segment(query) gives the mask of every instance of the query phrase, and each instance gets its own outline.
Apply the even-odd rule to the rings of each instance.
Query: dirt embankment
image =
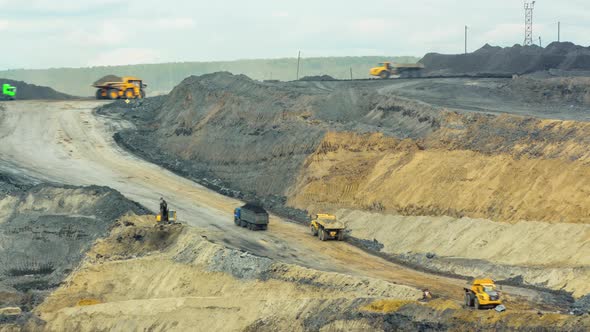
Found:
[[[21,100],[34,100],[38,99],[49,100],[63,100],[72,99],[76,97],[69,95],[56,91],[49,87],[42,86],[38,86],[33,84],[29,84],[25,82],[6,79],[0,78],[0,89],[2,86],[2,84],[9,84],[17,88],[16,99]]]
[[[348,88],[341,89],[319,86],[258,83],[244,76],[235,76],[228,73],[219,73],[198,77],[190,77],[172,91],[169,96],[145,100],[131,112],[127,112],[125,105],[120,103],[104,107],[100,112],[121,114],[139,125],[139,131],[125,131],[116,136],[117,141],[150,160],[168,167],[183,175],[193,177],[206,186],[232,196],[247,199],[259,196],[265,204],[279,210],[284,206],[286,190],[292,185],[296,174],[306,158],[315,151],[325,133],[330,130],[351,130],[361,132],[381,131],[400,137],[419,137],[433,131],[438,125],[436,112],[431,108],[402,99],[382,96],[376,90]],[[285,209],[283,214],[302,220],[306,215]]]
[[[122,115],[136,124],[139,130],[122,132],[118,137],[119,142],[148,159],[191,177],[226,194],[242,198],[252,194],[267,198],[264,204],[271,207],[286,206],[312,212],[334,212],[343,209],[410,216],[451,217],[430,220],[448,231],[436,234],[442,242],[465,250],[449,251],[423,246],[420,237],[408,238],[403,247],[390,247],[384,239],[370,234],[383,226],[351,224],[352,236],[387,248],[385,252],[436,270],[467,275],[475,259],[484,263],[476,270],[498,279],[510,279],[527,284],[572,292],[578,297],[589,290],[582,285],[588,280],[588,262],[581,257],[589,252],[586,241],[590,216],[588,150],[589,124],[575,121],[543,120],[527,117],[449,111],[387,93],[388,89],[329,82],[265,84],[252,81],[245,77],[222,73],[187,79],[168,96],[144,101],[129,113],[123,104],[116,104],[103,108],[101,112]],[[463,231],[481,224],[499,237],[479,242],[480,233],[469,233],[470,245],[462,246],[466,239],[451,230],[455,224]],[[539,236],[539,228],[548,234],[580,232],[580,237],[558,237],[564,252],[555,255],[550,250],[551,238]],[[454,266],[419,260],[429,252],[454,259]],[[512,231],[522,235],[516,242],[506,240]],[[305,221],[306,211],[292,215]],[[525,255],[538,250],[548,255]],[[489,250],[473,250],[472,244]]]
[[[590,48],[580,46],[567,42],[554,42],[543,48],[536,46],[524,46],[517,45],[505,48],[486,45],[473,53],[454,55],[446,55],[434,53],[427,54],[420,62],[424,64],[427,75],[467,75],[490,74],[522,74],[553,69],[566,70],[590,70]]]
[[[115,219],[128,212],[144,212],[142,208],[127,200],[120,194],[110,189],[102,187],[64,187],[42,184],[34,184],[2,174],[0,183],[0,307],[19,307],[26,313],[42,301],[47,294],[60,285],[64,278],[75,268],[96,239],[106,235],[109,227]],[[2,317],[0,323],[11,319]],[[26,315],[13,319],[26,319]]]
[[[590,324],[589,319],[552,314],[540,315],[518,310],[508,313],[467,311],[453,302],[438,299],[426,304],[415,301],[422,295],[419,290],[378,280],[317,271],[274,261],[211,243],[188,228],[181,225],[154,227],[152,218],[130,216],[121,220],[111,232],[110,236],[98,242],[88,253],[82,265],[35,312],[42,321],[30,322],[30,329],[41,328],[48,331],[76,330],[80,331],[121,329],[128,330],[159,329],[182,331],[193,329],[235,331],[349,331],[354,329],[380,331],[398,330],[403,331],[489,328],[494,329],[522,328],[526,330],[582,330]]]

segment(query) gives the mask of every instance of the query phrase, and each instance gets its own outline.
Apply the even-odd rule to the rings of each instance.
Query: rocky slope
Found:
[[[425,243],[422,236],[408,237],[403,246],[391,246],[386,238],[396,230],[379,224],[350,221],[352,236],[371,248],[434,270],[471,276],[481,274],[520,283],[570,292],[578,298],[589,291],[584,285],[590,283],[587,238],[590,213],[588,151],[588,124],[584,122],[548,120],[504,114],[457,112],[400,97],[381,83],[359,85],[343,82],[301,82],[270,84],[255,82],[243,76],[221,73],[187,79],[168,96],[147,100],[129,109],[120,103],[104,107],[99,113],[121,116],[134,122],[138,128],[120,133],[117,138],[121,144],[146,158],[199,181],[226,194],[244,198],[257,197],[278,212],[300,211],[289,215],[303,222],[307,213],[353,210],[390,215],[423,217],[429,222],[417,234],[436,228],[437,243]],[[434,263],[419,259],[430,252],[452,260],[454,264]],[[466,232],[480,227],[492,233],[481,241],[479,232]],[[374,236],[380,229],[390,229],[382,236]],[[474,261],[482,262],[477,269],[472,269]],[[519,234],[518,241],[511,237],[512,232]],[[546,234],[561,234],[556,237],[542,237]],[[547,255],[526,255],[538,251]],[[560,250],[550,247],[559,242]],[[445,244],[453,249],[437,247]]]
[[[0,308],[14,306],[19,307],[26,313],[39,303],[52,290],[59,286],[65,277],[75,268],[96,239],[106,235],[111,224],[119,217],[129,212],[143,212],[143,209],[113,190],[102,187],[86,187],[82,188],[33,183],[2,174],[0,181]]]
[[[525,311],[514,310],[510,313],[476,312],[465,309],[451,301],[440,300],[424,303],[417,301],[421,294],[419,290],[377,280],[317,271],[277,262],[245,252],[228,249],[208,241],[189,228],[181,225],[154,227],[152,217],[127,216],[119,222],[108,237],[98,242],[87,255],[83,263],[58,290],[34,311],[42,320],[28,323],[31,330],[59,331],[68,330],[86,331],[103,330],[153,330],[184,331],[190,329],[237,331],[347,331],[354,330],[391,331],[427,331],[487,329],[519,329],[523,331],[582,331],[590,325],[588,317],[577,317],[552,314],[539,315]]]

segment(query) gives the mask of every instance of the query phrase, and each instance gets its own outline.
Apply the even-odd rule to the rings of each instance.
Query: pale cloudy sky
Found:
[[[0,0],[0,69],[25,68],[72,67],[180,61],[202,61],[262,58],[295,57],[300,49],[304,57],[322,56],[369,55],[410,55],[421,56],[428,52],[459,53],[463,51],[464,24],[470,27],[470,51],[487,44],[506,46],[524,42],[524,13],[522,0],[293,0],[12,0]],[[557,21],[562,21],[562,39],[588,46],[590,37],[590,0],[538,0],[535,9],[535,38],[542,37],[544,44],[557,39]]]

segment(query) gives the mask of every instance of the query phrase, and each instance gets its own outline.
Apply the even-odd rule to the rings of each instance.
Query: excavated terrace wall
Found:
[[[0,175],[0,307],[11,306],[20,306],[26,313],[39,303],[47,293],[58,286],[63,280],[77,265],[96,239],[107,234],[110,225],[120,216],[129,212],[144,212],[143,208],[129,201],[116,191],[103,187],[75,187],[40,184],[34,185],[8,176]]]
[[[476,259],[502,265],[504,256],[513,251],[536,250],[534,235],[540,226],[550,233],[562,231],[560,223],[580,224],[580,229],[567,231],[587,233],[585,226],[590,222],[589,141],[590,125],[582,122],[545,120],[508,115],[492,115],[481,113],[457,113],[380,92],[380,85],[358,85],[340,82],[303,82],[268,84],[225,73],[188,78],[168,96],[144,101],[130,112],[120,103],[106,106],[99,112],[118,115],[135,122],[137,129],[119,133],[118,142],[144,157],[229,195],[242,198],[272,197],[263,203],[273,208],[287,206],[310,212],[334,212],[345,209],[411,216],[438,216],[479,218],[500,223],[517,223],[524,219],[523,242],[531,245],[526,248],[510,242],[492,257],[483,252],[473,257],[469,252],[453,252],[454,257]],[[588,270],[588,261],[574,261],[565,256],[538,257],[533,255],[529,260],[514,260],[511,266]],[[568,281],[587,274],[576,272],[568,276],[549,279],[522,278],[527,283],[559,289]],[[368,237],[357,222],[351,234],[367,241],[384,241]],[[563,246],[588,251],[583,236]],[[425,255],[417,237],[415,243],[406,243],[406,250]],[[437,234],[443,242],[459,245],[457,235]],[[581,296],[585,290],[572,284],[565,288]],[[462,275],[472,262],[466,259],[462,269],[456,268]],[[436,269],[449,272],[442,263]]]

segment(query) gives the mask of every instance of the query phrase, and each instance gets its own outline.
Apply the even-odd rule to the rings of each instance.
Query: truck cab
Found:
[[[2,87],[2,96],[7,99],[12,100],[14,100],[16,95],[17,88],[8,84],[3,84]]]

